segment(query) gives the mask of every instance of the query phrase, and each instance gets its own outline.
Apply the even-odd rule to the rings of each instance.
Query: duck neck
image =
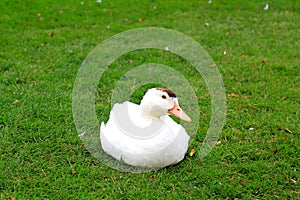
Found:
[[[153,110],[150,109],[145,107],[141,107],[141,113],[140,113],[142,118],[148,121],[157,120],[161,119],[160,118],[160,116],[156,115],[154,115]]]
[[[165,115],[165,113],[161,108],[157,106],[153,106],[146,101],[142,101],[140,105],[141,109],[141,117],[149,121],[156,120],[160,120],[160,117],[164,115]]]

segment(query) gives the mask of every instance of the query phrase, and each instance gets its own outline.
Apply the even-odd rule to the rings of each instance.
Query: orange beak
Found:
[[[168,110],[169,113],[172,114],[180,119],[185,120],[183,121],[191,122],[191,118],[184,112],[176,102],[174,102],[174,107]]]

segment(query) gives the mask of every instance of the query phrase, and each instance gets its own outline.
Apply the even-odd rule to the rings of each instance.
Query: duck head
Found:
[[[144,96],[142,100],[140,105],[142,110],[142,114],[152,119],[158,119],[162,116],[171,114],[185,121],[190,122],[191,122],[191,120],[189,116],[183,111],[179,105],[177,97],[175,93],[170,90],[166,88],[152,88],[147,91]]]

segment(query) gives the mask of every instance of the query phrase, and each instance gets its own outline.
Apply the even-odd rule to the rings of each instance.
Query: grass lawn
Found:
[[[300,199],[300,128],[299,124],[300,94],[300,1],[295,0],[243,1],[181,1],[112,1],[104,0],[98,4],[96,0],[68,1],[32,1],[28,0],[18,1],[2,0],[0,4],[0,173],[0,199],[98,199],[102,198],[111,199]],[[198,98],[200,110],[200,124],[197,134],[190,147],[196,149],[194,157],[186,156],[185,160],[178,164],[155,172],[143,173],[126,173],[111,169],[93,157],[87,150],[78,136],[73,120],[72,107],[72,88],[82,62],[92,49],[104,40],[120,32],[135,28],[152,26],[169,28],[183,33],[198,41],[214,60],[222,75],[227,95],[227,111],[226,124],[217,145],[205,159],[197,159],[197,150],[201,145],[210,122],[210,98],[205,85],[200,77],[184,59],[170,53],[153,50],[137,51],[126,54],[112,64],[99,81],[99,95],[95,104],[99,121],[107,120],[111,105],[109,100],[114,84],[127,70],[144,63],[159,63],[171,66],[182,73],[193,86]],[[132,100],[137,102],[141,97],[144,86],[133,95]],[[270,6],[264,11],[266,3]]]

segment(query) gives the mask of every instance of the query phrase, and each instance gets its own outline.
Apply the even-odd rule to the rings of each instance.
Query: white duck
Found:
[[[160,168],[177,163],[183,159],[188,147],[188,143],[190,138],[183,127],[171,119],[168,115],[172,114],[181,119],[190,122],[191,120],[182,110],[180,107],[175,93],[168,89],[164,88],[152,88],[147,91],[139,105],[127,101],[123,103],[114,105],[110,113],[110,117],[106,125],[102,122],[100,129],[100,138],[102,147],[105,152],[120,161],[124,162],[129,165],[134,166],[153,168]]]

